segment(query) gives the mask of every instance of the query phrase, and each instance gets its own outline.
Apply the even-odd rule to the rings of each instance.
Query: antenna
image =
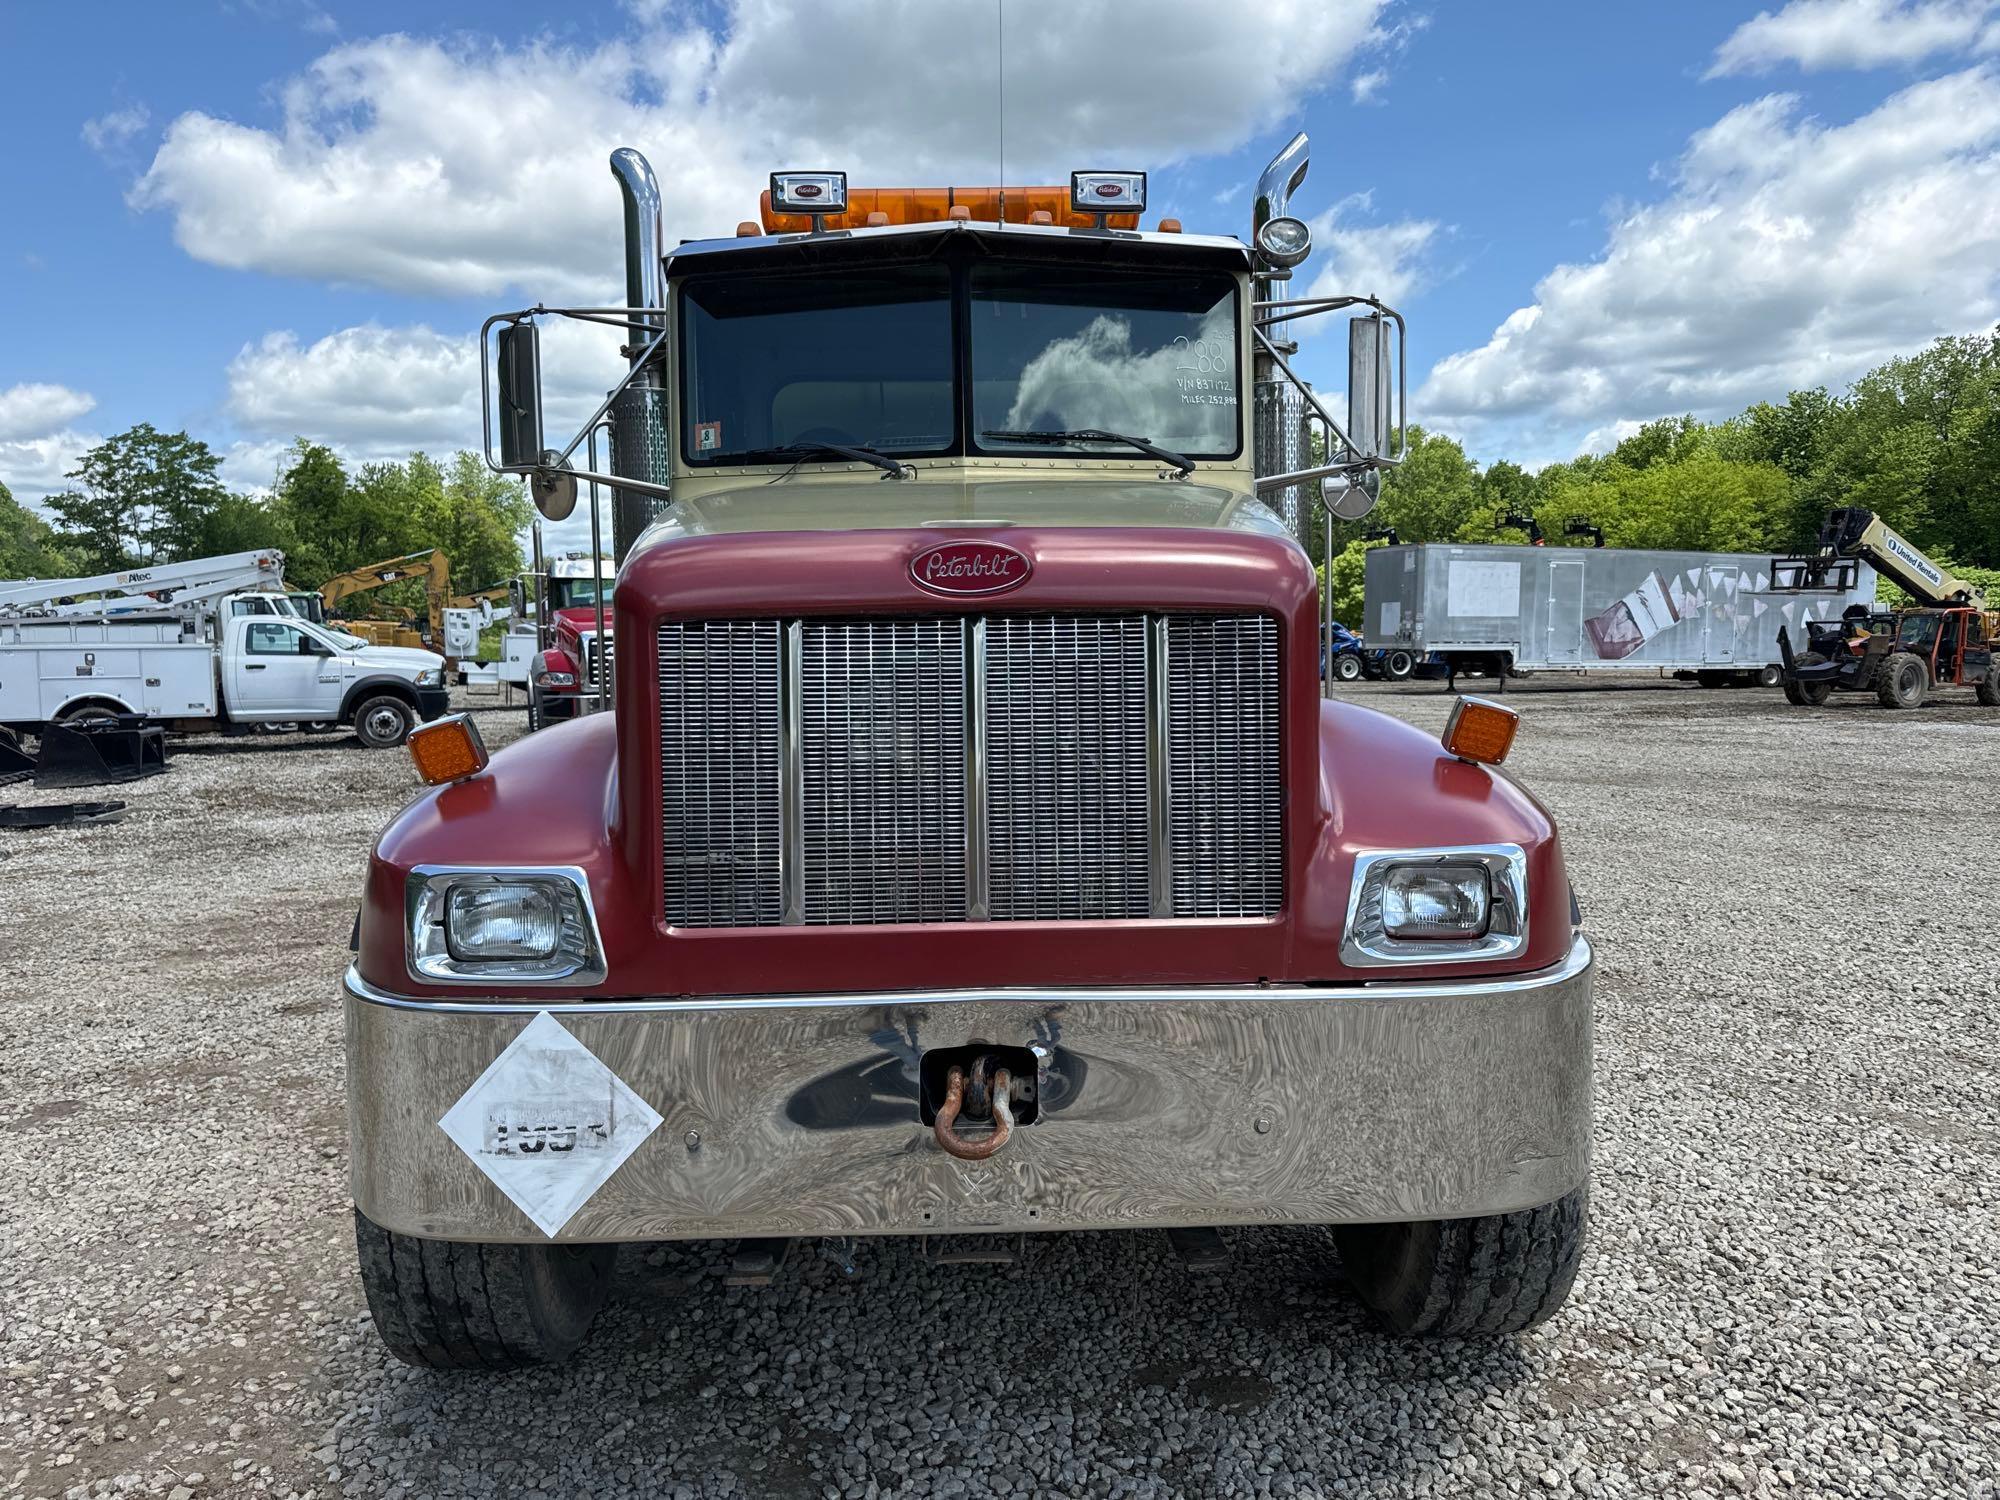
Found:
[[[1004,56],[1004,0],[995,0],[997,37],[996,56],[998,115],[998,217],[1002,231],[1005,224],[1005,112],[1004,89],[1005,65]]]

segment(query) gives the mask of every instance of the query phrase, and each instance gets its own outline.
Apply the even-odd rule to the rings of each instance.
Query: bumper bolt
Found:
[[[692,1153],[700,1149],[702,1142],[702,1137],[698,1130],[690,1129],[685,1133],[684,1142],[687,1150]]]

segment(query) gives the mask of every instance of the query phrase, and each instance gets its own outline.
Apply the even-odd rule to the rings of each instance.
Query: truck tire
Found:
[[[1828,681],[1800,683],[1796,682],[1786,684],[1787,700],[1799,705],[1817,707],[1825,704],[1833,692],[1833,685]],[[1822,654],[1817,652],[1805,652],[1796,659],[1799,666],[1822,664],[1828,659]]]
[[[1415,670],[1415,658],[1410,651],[1398,648],[1389,650],[1383,658],[1383,674],[1387,680],[1400,682],[1409,679]]]
[[[1588,1218],[1586,1186],[1540,1208],[1480,1218],[1336,1227],[1333,1233],[1343,1262],[1360,1298],[1390,1331],[1405,1336],[1499,1335],[1522,1332],[1550,1318],[1568,1296],[1579,1266]]]
[[[510,1370],[560,1362],[580,1346],[608,1293],[617,1247],[448,1242],[416,1238],[384,1229],[356,1210],[355,1220],[360,1272],[371,1316],[382,1342],[403,1362],[432,1369]]]
[[[1912,652],[1896,651],[1890,653],[1883,662],[1876,679],[1877,698],[1883,707],[1901,709],[1921,708],[1926,699],[1930,685],[1928,670],[1923,660]]]
[[[1757,671],[1754,680],[1757,686],[1767,688],[1780,685],[1783,680],[1783,670],[1778,664],[1768,664]]]
[[[416,721],[415,711],[405,699],[391,694],[380,694],[366,698],[357,706],[351,719],[357,736],[363,745],[372,749],[392,748],[403,744]]]
[[[1363,674],[1363,667],[1359,656],[1351,652],[1341,652],[1334,657],[1332,665],[1333,676],[1338,681],[1349,683],[1359,680]]]
[[[2000,707],[2000,649],[1996,649],[1987,670],[1986,675],[1976,688],[1976,699],[1979,704],[1990,707]]]

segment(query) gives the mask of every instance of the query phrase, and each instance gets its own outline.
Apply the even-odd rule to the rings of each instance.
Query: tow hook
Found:
[[[967,1161],[988,1160],[1007,1144],[1014,1126],[1011,1096],[1013,1078],[1004,1066],[994,1067],[990,1055],[982,1055],[974,1061],[969,1079],[965,1069],[954,1064],[947,1074],[945,1096],[937,1111],[933,1131],[939,1146],[955,1158]],[[994,1125],[990,1134],[979,1138],[960,1137],[954,1128],[963,1108],[974,1118],[989,1115]]]

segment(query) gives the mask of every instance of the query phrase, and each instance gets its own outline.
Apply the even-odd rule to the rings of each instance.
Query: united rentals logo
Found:
[[[1025,554],[1001,543],[978,540],[958,540],[931,547],[912,558],[909,567],[912,580],[927,591],[944,595],[987,595],[1010,590],[1028,581],[1033,565]]]

